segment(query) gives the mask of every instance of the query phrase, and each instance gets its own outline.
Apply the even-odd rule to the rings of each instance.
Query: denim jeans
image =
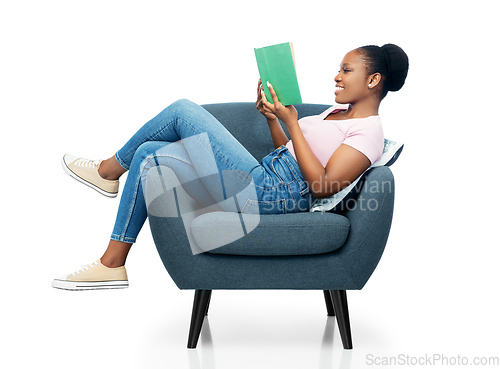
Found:
[[[142,183],[147,171],[156,165],[170,167],[182,183],[190,184],[185,190],[197,201],[208,205],[221,202],[226,195],[227,187],[220,189],[220,181],[213,185],[214,171],[221,173],[229,171],[246,174],[239,177],[243,183],[240,188],[252,183],[255,189],[255,195],[239,201],[241,205],[237,211],[244,213],[275,214],[304,211],[308,211],[314,200],[301,174],[298,164],[284,145],[280,147],[259,162],[229,133],[225,127],[203,108],[187,100],[179,100],[168,107],[140,128],[128,142],[114,156],[122,167],[129,171],[123,190],[116,220],[111,239],[129,243],[134,243],[147,217],[147,212]]]

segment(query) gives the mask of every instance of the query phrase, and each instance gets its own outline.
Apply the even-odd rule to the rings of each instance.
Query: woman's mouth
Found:
[[[344,87],[342,86],[336,86],[335,93],[336,94],[340,91],[344,90]]]

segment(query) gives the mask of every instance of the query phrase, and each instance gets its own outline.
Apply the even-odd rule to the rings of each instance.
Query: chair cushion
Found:
[[[191,224],[191,229],[194,240],[201,249],[210,253],[237,255],[260,256],[311,255],[331,252],[341,247],[345,242],[349,233],[350,223],[348,219],[341,215],[329,213],[295,213],[275,215],[260,215],[223,212],[214,212],[198,216]]]

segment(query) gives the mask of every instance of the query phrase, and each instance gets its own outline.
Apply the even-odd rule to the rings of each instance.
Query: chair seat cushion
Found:
[[[349,219],[339,214],[316,212],[295,213],[276,215],[260,215],[223,212],[215,212],[198,216],[191,224],[191,229],[194,240],[202,250],[211,253],[237,255],[260,256],[272,256],[309,255],[327,253],[340,248],[345,242],[349,233],[350,225]]]

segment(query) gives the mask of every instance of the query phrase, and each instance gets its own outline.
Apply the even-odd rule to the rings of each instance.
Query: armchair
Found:
[[[224,246],[211,249],[212,237],[196,237],[199,229],[209,230],[214,237],[224,233],[224,227],[229,226],[234,213],[208,213],[195,217],[187,227],[182,217],[173,215],[163,216],[157,208],[174,207],[179,205],[160,196],[148,204],[149,223],[156,247],[163,263],[178,288],[195,290],[193,309],[187,348],[196,348],[204,318],[208,311],[212,291],[223,289],[286,289],[323,290],[328,315],[336,317],[344,349],[352,349],[352,344],[346,290],[361,290],[375,269],[383,253],[391,227],[394,199],[394,180],[390,168],[382,166],[372,169],[367,174],[359,195],[341,215],[327,212],[313,212],[279,215],[262,215],[258,218],[245,218],[245,225],[255,221],[254,229],[245,236]],[[217,118],[256,158],[261,159],[274,149],[267,125],[253,103],[206,104],[204,108]],[[317,114],[327,109],[327,105],[309,104],[296,105],[300,117]],[[271,238],[271,234],[281,234],[287,238],[287,245],[274,244],[276,237]],[[190,244],[194,239],[202,252],[193,254]]]

